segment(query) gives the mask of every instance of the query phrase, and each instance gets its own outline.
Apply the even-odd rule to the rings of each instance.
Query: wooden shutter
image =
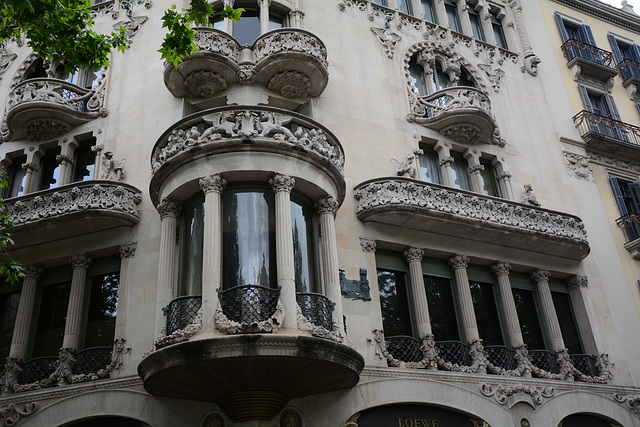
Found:
[[[594,38],[593,37],[590,27],[587,25],[580,25],[578,28],[578,34],[580,38],[583,42],[596,47],[596,43]]]
[[[615,119],[613,120],[621,121],[621,118],[619,114],[613,98],[611,95],[605,95],[605,98],[610,115],[610,118]]]
[[[640,183],[636,182],[632,182],[628,186],[630,190],[633,201],[634,207],[633,205],[634,212],[639,213],[640,213]]]
[[[557,13],[555,13],[555,17],[556,21],[563,43],[566,42],[569,38],[569,36],[564,24],[564,22],[561,16]]]
[[[628,212],[620,188],[617,177],[610,176],[609,179],[617,205],[619,209],[621,216],[625,216]]]
[[[611,46],[613,52],[616,59],[617,63],[620,63],[624,61],[624,58],[617,42],[617,41],[613,35],[609,34],[607,36]]]
[[[585,87],[581,85],[578,85],[579,92],[585,108],[588,112],[594,112],[588,93]]]

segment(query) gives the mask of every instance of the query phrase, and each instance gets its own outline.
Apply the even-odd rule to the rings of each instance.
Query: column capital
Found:
[[[484,165],[480,164],[478,164],[468,168],[468,171],[470,174],[479,173],[485,169]]]
[[[70,259],[70,263],[72,267],[74,270],[78,269],[82,269],[87,270],[90,266],[92,263],[92,259],[85,254],[80,254],[82,255],[72,256]]]
[[[509,263],[498,262],[491,267],[492,272],[496,277],[507,276],[510,274],[511,267]]]
[[[104,149],[104,145],[102,144],[97,144],[93,146],[92,145],[91,150],[94,152],[99,152],[103,150]]]
[[[449,259],[449,263],[454,270],[467,268],[469,262],[469,258],[466,256],[458,254],[455,255]]]
[[[372,239],[368,239],[363,237],[360,237],[360,244],[364,252],[373,253],[375,253],[376,249],[376,241]]]
[[[295,185],[295,179],[289,176],[277,173],[276,172],[272,178],[269,181],[270,188],[276,193],[281,192],[285,192],[290,193]]]
[[[73,162],[73,156],[62,154],[58,155],[56,155],[56,160],[57,162],[62,164],[63,163],[72,164]]]
[[[169,217],[177,218],[181,212],[182,207],[181,203],[172,201],[166,198],[156,207],[162,219]]]
[[[213,192],[221,194],[226,187],[227,181],[221,177],[220,173],[216,173],[199,179],[199,184],[202,191],[206,194]]]
[[[338,208],[338,203],[331,196],[327,196],[314,201],[314,208],[316,209],[317,213],[321,215],[326,214],[330,214],[335,216]]]
[[[442,166],[449,166],[454,163],[454,158],[449,156],[450,157],[446,157],[441,160],[440,159],[439,165]]]
[[[541,281],[545,281],[548,282],[549,278],[549,270],[537,269],[530,273],[531,280],[532,279],[536,284]]]
[[[121,245],[119,249],[121,258],[123,259],[128,258],[130,258],[134,256],[137,248],[137,242],[132,242],[125,244]]]
[[[28,279],[33,279],[37,281],[41,276],[43,272],[42,268],[36,264],[32,264],[25,267],[24,271],[25,279],[30,278]]]
[[[511,173],[507,171],[502,171],[504,172],[500,172],[497,177],[499,180],[508,179],[509,179],[512,177]]]
[[[38,168],[36,163],[32,163],[32,162],[30,163],[24,163],[21,165],[24,170],[27,171],[36,171]]]
[[[268,7],[271,3],[271,0],[258,0],[258,5],[261,7],[265,5]]]
[[[424,254],[424,250],[420,248],[414,247],[410,247],[403,252],[404,257],[408,263],[417,262],[421,262],[422,259]]]
[[[578,275],[574,275],[567,280],[567,286],[570,292],[571,291],[580,288],[587,288],[588,286],[588,280],[586,276]]]

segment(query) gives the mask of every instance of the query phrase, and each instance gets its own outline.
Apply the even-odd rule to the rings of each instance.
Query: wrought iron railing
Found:
[[[504,346],[498,345],[493,346],[488,346],[484,347],[485,351],[486,351],[488,360],[494,365],[507,370],[512,370],[517,368],[517,362],[514,357],[515,355],[515,349]]]
[[[231,320],[243,324],[250,324],[259,323],[268,320],[276,311],[280,292],[280,288],[270,288],[258,285],[244,285],[230,288],[219,292],[219,298],[221,307],[224,314]]]
[[[440,356],[444,361],[461,366],[467,366],[471,365],[471,358],[469,353],[470,349],[470,346],[459,341],[437,341],[435,344]]]
[[[56,369],[55,364],[59,359],[57,356],[47,356],[43,357],[36,357],[25,362],[21,365],[22,369],[17,380],[21,384],[29,384],[44,380],[50,377]]]
[[[616,223],[619,227],[623,229],[627,242],[630,242],[640,238],[640,213],[635,212],[631,212],[616,219]]]
[[[73,374],[83,374],[87,375],[93,373],[95,373],[109,365],[111,361],[111,355],[113,348],[112,346],[105,346],[103,347],[93,347],[82,350],[76,353],[75,358],[75,362],[73,370]]]
[[[403,362],[420,362],[423,358],[423,354],[421,348],[422,342],[410,336],[394,336],[386,338],[387,346],[387,351],[396,359]]]
[[[297,302],[301,309],[303,315],[314,325],[322,327],[327,330],[331,331],[333,328],[332,312],[334,308],[335,304],[329,300],[326,296],[315,293],[297,293],[296,296]]]
[[[582,137],[585,138],[591,134],[595,134],[602,137],[610,138],[635,145],[640,145],[640,127],[635,126],[606,117],[602,116],[583,110],[574,116],[573,119],[575,126],[579,131]]]
[[[574,354],[570,356],[572,361],[576,369],[577,369],[583,374],[589,376],[594,377],[599,375],[599,370],[597,364],[597,358],[595,355],[581,354]]]
[[[171,301],[165,309],[166,321],[166,334],[170,335],[179,330],[183,329],[196,320],[196,317],[202,303],[202,298],[200,294],[196,296],[185,296],[179,297]]]
[[[563,44],[561,48],[564,55],[567,59],[567,61],[570,61],[577,57],[599,65],[601,65],[616,70],[616,65],[612,53],[575,39],[569,39]]]
[[[624,61],[618,63],[617,67],[622,78],[624,83],[633,78],[640,78],[640,63],[629,59],[625,59]]]
[[[559,374],[559,366],[556,353],[546,350],[530,350],[529,354],[532,360],[532,364],[538,368],[551,373],[555,374]]]

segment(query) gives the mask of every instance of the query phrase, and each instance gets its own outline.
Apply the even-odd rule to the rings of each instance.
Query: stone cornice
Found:
[[[631,13],[625,12],[615,7],[596,0],[552,0],[558,3],[605,21],[618,26],[635,32],[640,33],[640,16],[635,16]]]

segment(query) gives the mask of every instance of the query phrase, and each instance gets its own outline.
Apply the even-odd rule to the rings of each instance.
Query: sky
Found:
[[[627,0],[628,4],[634,7],[634,11],[639,14],[640,10],[640,0]],[[621,0],[599,0],[605,3],[607,3],[619,8],[620,6],[621,8]]]

